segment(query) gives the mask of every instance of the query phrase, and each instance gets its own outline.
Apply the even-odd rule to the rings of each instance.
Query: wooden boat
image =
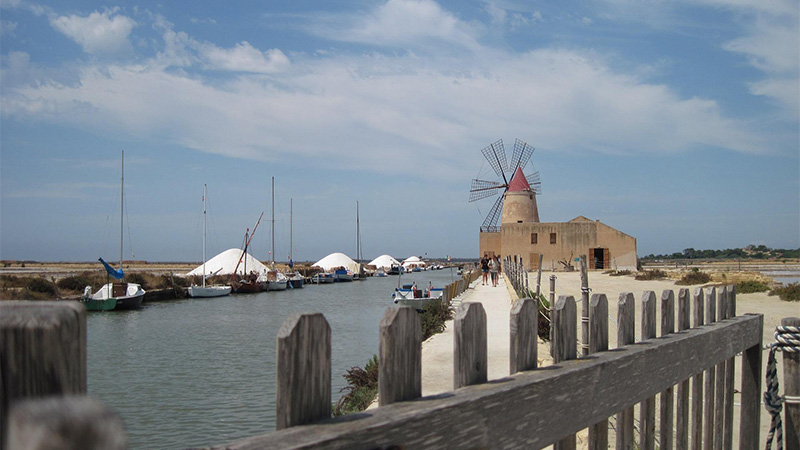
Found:
[[[140,309],[146,291],[137,283],[115,282],[109,282],[93,294],[90,285],[85,288],[81,301],[88,311],[101,311],[131,309]],[[119,269],[115,269],[101,258],[99,260],[106,270],[109,276],[120,280],[124,278],[123,264],[124,208],[124,149],[121,158],[120,223],[120,250]]]
[[[202,226],[203,230],[202,251],[203,265],[202,281],[201,286],[192,285],[187,290],[189,297],[198,298],[205,298],[225,296],[230,294],[232,289],[231,286],[222,286],[218,285],[206,286],[206,272],[205,268],[206,260],[206,208],[207,188],[204,183],[203,206],[203,222]]]
[[[246,262],[246,256],[248,247],[263,216],[263,211],[257,221],[252,233],[249,232],[249,228],[246,230],[242,254],[234,270],[232,276],[231,285],[233,293],[255,293],[263,291],[261,284],[258,281],[258,274],[254,272],[247,273]],[[245,264],[243,271],[244,274],[240,279],[237,275],[239,267],[243,260]]]

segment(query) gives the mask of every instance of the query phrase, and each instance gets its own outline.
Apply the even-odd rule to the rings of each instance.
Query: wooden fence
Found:
[[[532,299],[517,299],[510,315],[510,377],[487,382],[487,335],[485,311],[480,303],[461,303],[454,318],[454,392],[421,399],[421,329],[417,313],[412,308],[389,308],[380,324],[380,407],[370,411],[331,419],[331,331],[321,313],[289,316],[278,334],[277,432],[225,444],[214,449],[319,448],[540,448],[553,443],[558,450],[575,448],[575,432],[588,428],[591,449],[608,447],[608,418],[615,416],[617,449],[653,448],[657,439],[663,449],[732,449],[737,432],[741,450],[758,448],[763,316],[754,315],[735,316],[735,290],[730,288],[672,292],[645,292],[637,303],[632,293],[621,293],[618,302],[618,349],[608,350],[608,302],[604,294],[591,295],[589,356],[578,359],[576,302],[572,296],[560,296],[553,309],[555,366],[537,368],[537,302]],[[3,395],[0,407],[3,434],[0,439],[8,448],[33,448],[55,432],[61,440],[75,439],[75,448],[124,448],[124,435],[119,418],[85,396],[85,311],[72,302],[1,302],[0,307],[0,377]],[[738,431],[733,429],[734,355],[742,353]],[[633,343],[637,304],[641,310],[641,342]],[[634,432],[633,407],[640,404],[638,439]],[[37,400],[30,398],[69,394],[73,396]],[[656,337],[657,310],[660,310],[660,337]],[[660,409],[658,424],[655,420],[657,403]]]
[[[443,300],[445,304],[450,305],[453,299],[467,290],[470,284],[480,276],[480,272],[476,270],[472,270],[462,275],[460,279],[448,284],[443,290]]]

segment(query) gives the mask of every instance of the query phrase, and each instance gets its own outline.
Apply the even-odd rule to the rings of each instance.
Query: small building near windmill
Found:
[[[501,227],[487,226],[481,227],[480,238],[480,255],[486,254],[517,257],[528,270],[537,270],[541,254],[544,270],[557,270],[566,268],[562,262],[576,266],[575,259],[586,254],[589,269],[637,270],[637,254],[636,239],[599,221],[579,216],[567,222],[540,222],[535,192],[530,186],[520,167],[517,167],[503,196]]]

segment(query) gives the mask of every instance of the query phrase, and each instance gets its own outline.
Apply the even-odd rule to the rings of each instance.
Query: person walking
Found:
[[[484,252],[483,258],[481,258],[480,263],[482,274],[482,285],[488,285],[489,265],[489,261],[488,254]]]
[[[497,286],[498,278],[498,272],[500,265],[499,260],[498,262],[497,256],[493,256],[489,263],[489,268],[491,276],[492,286],[495,287]]]

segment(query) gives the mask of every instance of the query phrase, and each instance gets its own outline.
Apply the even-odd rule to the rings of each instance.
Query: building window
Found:
[[[537,244],[538,242],[538,233],[531,233],[531,244]]]
[[[550,244],[556,244],[557,239],[556,237],[556,233],[550,233]]]

